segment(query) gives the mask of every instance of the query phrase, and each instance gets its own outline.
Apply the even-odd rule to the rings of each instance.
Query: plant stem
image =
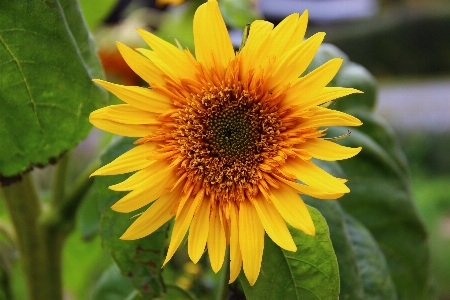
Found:
[[[228,295],[228,284],[230,273],[229,266],[230,260],[229,253],[229,249],[227,248],[225,257],[224,262],[222,266],[221,275],[219,281],[219,285],[218,287],[216,299],[219,300],[226,300]]]
[[[68,165],[69,165],[69,156],[66,152],[60,159],[57,164],[53,173],[52,186],[51,201],[51,205],[54,207],[63,201],[64,197]]]
[[[94,182],[94,178],[89,177],[94,171],[100,167],[100,160],[95,160],[80,174],[73,184],[71,190],[67,194],[63,202],[59,208],[60,212],[65,218],[74,219],[76,210],[87,192]]]
[[[45,299],[58,300],[62,299],[61,266],[62,237],[55,230],[44,227],[40,224],[40,216],[42,212],[42,207],[35,189],[30,172],[23,175],[22,181],[2,188],[6,205],[16,232],[17,244],[21,258],[21,262],[24,273],[26,277],[29,295],[29,299],[36,300]]]
[[[41,219],[41,224],[46,227],[51,228],[59,228],[58,230],[65,236],[73,229],[77,208],[93,183],[94,179],[88,176],[95,171],[100,165],[100,161],[96,160],[89,165],[78,177],[72,185],[72,188],[59,200],[55,198],[55,194],[60,192],[60,189],[53,187],[52,204],[47,211],[43,212]],[[54,180],[53,184],[63,184],[63,181]],[[58,174],[58,168],[56,172]]]

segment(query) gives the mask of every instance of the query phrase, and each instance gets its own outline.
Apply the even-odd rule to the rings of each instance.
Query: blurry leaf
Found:
[[[0,261],[0,300],[6,300],[11,299],[10,278],[9,279],[10,275],[9,272],[5,267],[3,261]],[[1,256],[0,255],[0,259],[4,260],[5,258]],[[0,248],[3,248],[3,246],[0,242]]]
[[[78,210],[76,217],[76,223],[78,228],[82,234],[83,240],[88,240],[97,234],[100,226],[100,215],[98,210],[98,206],[97,193],[93,187],[87,193],[82,202]]]
[[[260,274],[254,286],[250,286],[242,271],[239,277],[247,300],[260,299],[337,299],[339,294],[339,275],[338,266],[329,235],[328,227],[325,220],[317,210],[311,207],[308,207],[316,228],[316,236],[310,236],[305,234],[299,230],[290,227],[290,230],[298,249],[296,252],[285,251],[278,246],[266,235],[265,238],[264,251]]]
[[[109,207],[126,194],[109,190],[108,186],[120,182],[130,175],[120,175],[118,176],[103,176],[95,178],[95,185],[101,216],[100,231],[103,247],[110,252],[114,260],[121,271],[122,275],[131,279],[133,285],[145,299],[161,296],[164,292],[164,288],[161,275],[167,226],[162,227],[151,235],[141,239],[131,241],[125,240],[120,240],[119,238],[131,224],[135,219],[131,220],[129,219],[140,212],[138,211],[126,214],[115,212]],[[102,163],[106,164],[133,147],[133,139],[127,138],[123,138],[112,145],[102,157]]]
[[[0,146],[0,174],[6,177],[13,176],[35,165],[45,165],[65,152],[71,149],[88,134],[91,126],[87,119],[90,112],[106,103],[107,92],[92,83],[90,79],[103,77],[101,66],[95,51],[95,45],[85,25],[76,0],[17,1],[13,0],[3,0],[0,6],[0,62],[1,66],[0,81],[0,124],[2,139]]]
[[[118,268],[115,264],[112,264],[102,275],[94,287],[91,299],[94,300],[122,300],[126,298],[130,293],[134,291],[133,286],[130,280],[122,277]]]
[[[198,298],[189,291],[183,289],[174,284],[167,284],[166,286],[167,292],[162,299],[165,300],[175,300],[173,299],[180,300],[195,300]]]
[[[430,299],[429,256],[426,232],[414,206],[408,174],[407,163],[391,129],[386,122],[372,114],[376,101],[376,82],[370,73],[362,67],[350,61],[347,56],[334,46],[325,44],[321,47],[310,69],[314,68],[334,57],[344,57],[344,62],[336,77],[330,82],[329,86],[353,87],[362,90],[364,94],[351,95],[337,101],[330,108],[346,111],[361,120],[364,124],[360,127],[344,128],[329,128],[327,137],[338,136],[350,130],[351,136],[340,141],[344,145],[354,147],[362,146],[362,152],[355,157],[340,162],[351,191],[339,201],[345,212],[362,224],[374,238],[384,255],[399,299]],[[381,284],[377,280],[389,285],[388,281],[381,280],[385,274],[381,271],[376,277],[366,277],[362,274],[365,293],[374,293],[365,297],[381,299],[395,299],[388,290],[375,290],[372,285]],[[347,227],[353,231],[357,229],[360,233],[360,238],[364,233],[363,228],[346,218]],[[363,254],[368,255],[369,248],[359,247],[362,253],[355,252],[356,257]],[[366,270],[367,266],[361,265],[358,258],[359,269]],[[330,231],[334,242],[333,233],[335,228],[330,224]],[[352,236],[352,244],[360,244]],[[336,250],[338,260],[341,256],[340,252]],[[372,283],[368,285],[367,278],[371,279]],[[328,221],[331,217],[324,214]],[[372,249],[371,257],[376,254]],[[342,283],[343,288],[347,283]],[[377,260],[381,263],[381,257]]]
[[[119,1],[115,0],[98,0],[94,1],[90,0],[79,0],[80,4],[83,14],[85,20],[90,30],[95,30],[108,15],[114,7],[114,5]]]
[[[244,28],[248,24],[258,19],[262,19],[262,16],[257,12],[256,7],[255,1],[249,0],[221,0],[219,2],[220,10],[222,14],[226,24],[232,27],[237,28]]]
[[[62,263],[63,267],[62,272],[63,285],[74,297],[74,299],[88,299],[91,290],[105,269],[113,263],[109,254],[101,248],[101,241],[99,235],[91,239],[88,243],[82,239],[81,232],[75,229],[66,239],[62,255]],[[23,299],[19,297],[16,299]]]
[[[351,192],[343,197],[340,202],[345,211],[362,223],[373,235],[384,254],[391,272],[391,276],[395,284],[399,299],[429,299],[429,253],[426,232],[414,206],[409,179],[407,175],[405,162],[397,143],[392,138],[390,128],[371,113],[356,110],[351,112],[365,124],[357,129],[353,128],[351,136],[342,140],[342,144],[349,146],[362,146],[363,150],[354,158],[342,161],[341,165],[346,173]]]
[[[328,86],[351,87],[364,92],[364,94],[353,94],[337,100],[330,108],[342,111],[347,111],[351,109],[373,110],[376,102],[377,88],[377,84],[375,78],[363,67],[350,61],[347,55],[333,45],[329,44],[323,44],[319,49],[313,61],[308,68],[308,73],[333,58],[343,58],[344,62],[336,76],[333,79]]]
[[[180,7],[175,8],[168,13],[164,14],[163,19],[158,29],[155,33],[157,36],[175,45],[174,38],[177,39],[183,48],[184,50],[187,46],[192,53],[195,53],[194,48],[193,25],[193,17],[195,12],[198,7],[202,2],[197,3],[196,1],[191,1]]]

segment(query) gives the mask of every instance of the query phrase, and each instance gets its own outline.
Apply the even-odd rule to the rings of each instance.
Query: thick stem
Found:
[[[22,267],[26,278],[29,295],[29,299],[34,300],[47,299],[58,300],[62,299],[61,264],[62,236],[55,231],[41,225],[39,221],[42,210],[30,173],[23,175],[22,181],[2,188],[5,202],[14,226],[16,233],[17,244],[20,254]]]

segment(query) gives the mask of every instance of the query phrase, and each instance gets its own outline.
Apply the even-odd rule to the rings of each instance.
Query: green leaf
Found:
[[[285,251],[278,246],[266,235],[265,240],[263,258],[259,277],[254,286],[250,286],[242,271],[239,277],[247,300],[258,299],[337,299],[339,294],[339,274],[337,261],[334,253],[329,234],[328,227],[325,220],[317,210],[311,207],[308,207],[316,228],[316,236],[309,236],[300,231],[290,227],[291,234],[298,249],[296,252]]]
[[[374,299],[393,300],[397,299],[397,296],[394,284],[390,276],[389,270],[384,256],[377,244],[375,240],[367,229],[361,224],[345,213],[345,219],[348,237],[351,241],[354,251],[359,273],[364,285],[364,299]]]
[[[338,260],[340,280],[340,292],[339,299],[356,300],[365,300],[364,295],[364,286],[357,263],[354,249],[351,242],[344,218],[343,211],[337,201],[323,201],[311,198],[306,196],[302,196],[307,204],[319,210],[322,215],[326,220],[329,227],[330,235],[334,250]]]
[[[4,0],[0,6],[0,63],[1,67],[0,84],[0,124],[2,139],[0,146],[0,174],[5,177],[13,176],[28,169],[34,165],[45,165],[56,159],[63,153],[75,147],[78,142],[85,138],[91,128],[87,119],[90,112],[103,105],[108,97],[106,92],[92,83],[90,79],[103,77],[101,66],[96,54],[95,45],[85,25],[76,0],[54,0],[26,1]]]
[[[338,136],[350,130],[351,136],[340,141],[344,145],[354,147],[362,146],[362,152],[355,157],[340,162],[351,192],[342,197],[339,201],[345,212],[357,220],[369,230],[385,257],[399,299],[430,299],[429,254],[426,232],[414,206],[408,174],[408,168],[407,163],[392,131],[386,122],[372,113],[376,102],[376,82],[371,74],[362,67],[350,61],[347,56],[334,46],[330,45],[323,45],[314,60],[311,69],[334,57],[344,57],[344,62],[336,77],[331,81],[330,86],[352,87],[362,90],[364,94],[351,95],[337,101],[331,108],[348,112],[361,120],[364,124],[360,127],[344,128],[329,128],[328,137]]]
[[[116,0],[98,0],[94,1],[90,0],[79,0],[81,9],[82,9],[83,15],[89,28],[93,30],[97,29],[101,23],[108,15],[114,7],[117,2]]]
[[[98,208],[97,198],[97,193],[93,187],[87,193],[82,202],[78,210],[76,217],[76,224],[82,235],[83,240],[88,240],[95,236],[98,233],[100,225],[100,216]]]
[[[219,2],[220,9],[226,24],[232,27],[237,28],[244,28],[248,24],[258,19],[262,19],[262,17],[258,11],[256,10],[256,6],[251,2],[255,2],[251,0],[223,0]]]
[[[352,128],[351,136],[342,140],[342,144],[353,147],[362,145],[363,149],[356,157],[341,162],[342,167],[346,174],[351,192],[343,197],[340,202],[346,212],[359,221],[371,232],[385,256],[396,288],[399,299],[429,299],[429,252],[426,231],[417,213],[412,197],[410,184],[403,155],[387,124],[374,115],[365,111],[355,110],[351,112],[365,124],[358,128]],[[333,130],[329,131],[333,134]]]
[[[185,290],[178,286],[174,284],[166,284],[167,293],[166,293],[162,299],[167,300],[174,300],[172,299],[181,300],[197,300],[197,297],[194,295],[189,291]]]
[[[108,176],[96,177],[95,183],[101,216],[100,231],[103,247],[110,252],[114,260],[120,269],[123,276],[130,278],[134,287],[146,298],[159,297],[164,293],[164,288],[161,275],[161,269],[165,247],[165,241],[168,226],[164,226],[149,236],[141,239],[130,241],[120,240],[119,238],[131,224],[134,220],[129,219],[139,212],[125,214],[112,211],[110,206],[126,194],[109,190],[108,186],[122,181],[129,175],[121,175],[119,176]],[[106,164],[133,147],[133,139],[127,138],[123,138],[112,145],[102,157],[102,162]]]
[[[163,15],[162,21],[158,29],[155,33],[157,36],[173,44],[174,44],[174,38],[177,39],[183,48],[189,48],[192,53],[195,53],[194,49],[193,26],[193,17],[196,10],[201,3],[198,3],[195,1],[187,3],[184,6]]]
[[[339,71],[328,86],[351,87],[364,92],[363,94],[353,94],[337,100],[331,108],[342,111],[347,111],[350,109],[373,110],[376,102],[377,88],[377,83],[375,79],[365,68],[360,65],[350,61],[347,55],[340,50],[336,46],[329,44],[323,44],[319,49],[313,61],[308,68],[309,72],[333,58],[343,58],[344,61]]]
[[[318,209],[327,221],[330,230],[330,234],[334,249],[338,260],[341,283],[341,291],[338,299],[358,300],[373,299],[397,299],[396,290],[391,278],[389,270],[383,254],[369,231],[357,221],[344,212],[337,201],[322,201],[304,196],[306,202]]]
[[[130,280],[126,279],[121,276],[119,268],[113,263],[108,269],[104,271],[100,278],[96,283],[94,287],[91,299],[94,300],[121,300],[125,299],[128,295],[134,291],[133,287]]]

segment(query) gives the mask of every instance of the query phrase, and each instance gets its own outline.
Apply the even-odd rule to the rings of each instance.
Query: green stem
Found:
[[[65,189],[66,178],[69,161],[69,155],[64,155],[57,164],[53,176],[51,201],[48,206],[43,206],[38,197],[30,173],[24,174],[22,181],[2,188],[6,205],[15,230],[15,237],[21,258],[22,267],[26,278],[30,300],[48,299],[53,300],[62,300],[61,258],[64,240],[74,227],[76,211],[83,197],[94,181],[89,176],[99,165],[99,161],[95,161],[80,175],[67,195]]]
[[[52,185],[51,202],[51,206],[57,206],[64,198],[66,179],[67,175],[67,171],[69,163],[69,155],[65,154],[59,160],[53,173]]]
[[[220,275],[219,284],[217,292],[217,296],[216,299],[219,300],[223,300],[227,299],[228,293],[228,284],[230,273],[229,267],[230,259],[229,254],[229,250],[227,247],[227,249],[224,261]]]
[[[36,300],[45,299],[62,300],[61,265],[62,238],[60,234],[54,230],[49,230],[41,225],[39,221],[42,210],[42,207],[35,189],[30,173],[25,173],[23,177],[22,181],[2,188],[6,205],[16,232],[17,244],[21,258],[21,262],[24,273],[26,277],[29,295],[29,299]]]
[[[94,178],[89,177],[94,171],[100,167],[100,160],[95,160],[79,175],[77,179],[74,183],[72,189],[68,193],[59,209],[62,215],[66,218],[73,219],[75,215],[76,210],[87,192],[94,182]]]
[[[2,233],[5,237],[10,242],[14,245],[16,245],[16,234],[13,227],[9,224],[1,220],[0,221],[0,233]]]
[[[63,235],[67,235],[73,228],[77,209],[86,193],[88,192],[94,181],[94,179],[88,176],[95,171],[100,166],[100,161],[96,160],[88,166],[82,174],[78,176],[72,187],[65,197],[57,201],[54,195],[51,196],[55,200],[50,208],[41,215],[41,224],[46,227],[51,228],[57,228]],[[53,193],[58,193],[59,189],[53,187]],[[62,180],[60,181],[54,181],[54,184],[63,184]]]

